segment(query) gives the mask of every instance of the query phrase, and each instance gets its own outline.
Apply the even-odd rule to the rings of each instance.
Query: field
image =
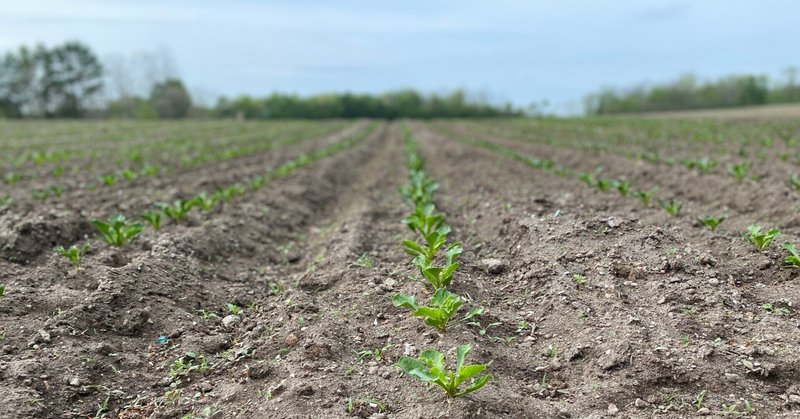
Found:
[[[0,304],[0,417],[238,418],[297,417],[445,418],[690,417],[697,415],[741,417],[795,417],[800,414],[800,332],[798,270],[783,243],[800,243],[800,123],[795,119],[707,120],[610,118],[565,120],[510,119],[409,121],[139,122],[0,122],[0,283],[5,285]],[[465,303],[443,332],[396,304],[398,292],[426,302],[434,291],[404,248],[403,239],[423,243],[405,221],[416,207],[432,203],[450,230],[435,262],[457,241],[463,249],[448,288]],[[477,391],[454,399],[403,372],[395,365],[430,348],[443,353],[450,370],[455,364],[457,345],[472,344],[467,363],[488,364],[489,382]],[[105,241],[97,222],[121,214],[118,226]],[[439,185],[414,196],[414,174]],[[75,263],[53,249],[74,246]]]

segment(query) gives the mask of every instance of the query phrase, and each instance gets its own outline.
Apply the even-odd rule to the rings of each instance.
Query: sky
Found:
[[[138,0],[132,3],[112,0],[21,1],[0,0],[0,51],[41,42],[50,46],[69,40],[79,40],[89,45],[101,58],[124,57],[134,60],[139,51],[168,51],[177,73],[194,92],[211,102],[217,95],[265,95],[275,91],[305,95],[344,91],[372,93],[407,87],[438,93],[462,87],[495,103],[510,101],[517,106],[548,100],[550,110],[562,114],[579,113],[582,96],[604,86],[618,87],[672,80],[689,71],[708,79],[734,73],[762,73],[777,77],[789,65],[800,65],[800,1],[761,0],[757,1],[723,0],[682,1],[664,0],[460,1],[406,0],[401,2],[341,0],[336,2],[307,0],[279,1],[231,0],[223,2]]]

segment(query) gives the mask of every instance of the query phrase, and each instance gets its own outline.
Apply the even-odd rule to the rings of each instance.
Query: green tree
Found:
[[[92,102],[103,89],[103,68],[95,54],[85,45],[78,42],[68,42],[60,46],[49,49],[41,48],[37,50],[36,58],[40,63],[42,74],[37,91],[37,95],[43,115],[50,117],[65,117],[72,118],[81,117]]]
[[[168,79],[163,82],[156,84],[151,91],[150,100],[151,105],[155,113],[159,118],[168,119],[177,119],[186,117],[192,105],[190,96],[182,81],[175,79]]]

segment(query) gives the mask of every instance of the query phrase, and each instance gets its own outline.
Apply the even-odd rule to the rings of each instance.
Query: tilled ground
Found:
[[[75,211],[97,199],[91,192],[54,211],[29,206],[25,215],[1,214],[3,247],[0,270],[7,293],[0,302],[0,392],[4,397],[0,417],[80,417],[167,418],[218,413],[223,418],[330,417],[663,417],[721,416],[725,408],[756,417],[794,417],[800,414],[800,335],[794,305],[800,296],[796,272],[782,266],[783,255],[775,245],[762,255],[738,235],[745,217],[773,216],[787,225],[792,207],[777,200],[738,208],[725,192],[696,196],[695,208],[706,209],[720,202],[732,208],[731,229],[713,233],[699,228],[689,216],[675,218],[614,194],[598,192],[572,178],[561,177],[448,138],[426,124],[410,122],[430,175],[442,184],[434,199],[465,250],[452,290],[485,310],[477,325],[456,324],[441,336],[388,301],[396,291],[424,297],[423,287],[407,278],[415,272],[398,242],[413,235],[401,222],[408,210],[396,191],[407,180],[400,123],[381,124],[368,138],[353,147],[320,160],[208,214],[194,211],[188,223],[149,232],[122,251],[98,245],[78,272],[49,251],[53,244],[25,242],[23,222],[58,227],[86,219]],[[454,346],[472,342],[469,362],[491,362],[492,382],[472,395],[452,400],[400,373],[394,366],[399,357],[433,347],[453,359]],[[200,171],[151,187],[168,197],[171,190],[223,183],[337,140],[335,136],[236,161],[212,171]],[[505,146],[592,167],[603,165],[636,180],[692,190],[697,179],[660,165],[643,170],[632,162],[605,155],[573,160],[565,149],[549,149],[493,138]],[[122,203],[101,203],[103,211],[141,207],[151,202],[146,182],[124,193]],[[70,235],[91,233],[89,226],[64,228]],[[763,310],[766,303],[790,310],[788,315]],[[244,308],[238,316],[229,316],[227,303]],[[22,243],[30,247],[24,260],[18,257]],[[174,369],[179,358],[187,368]],[[495,259],[490,274],[487,259]],[[574,274],[586,276],[580,285]]]

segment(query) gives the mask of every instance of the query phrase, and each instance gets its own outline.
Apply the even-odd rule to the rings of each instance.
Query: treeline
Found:
[[[800,84],[798,84],[798,69],[793,66],[784,71],[783,77],[778,80],[771,80],[767,75],[733,75],[713,80],[702,81],[693,75],[685,75],[672,82],[655,85],[641,85],[625,89],[605,88],[584,98],[584,104],[587,114],[591,115],[701,109],[759,105],[773,103],[783,103],[800,102]]]
[[[79,42],[69,42],[50,48],[41,45],[31,48],[23,46],[0,57],[0,118],[131,118],[135,119],[205,117],[261,119],[274,118],[425,118],[514,116],[523,114],[510,105],[494,106],[483,101],[471,99],[464,91],[459,90],[443,95],[425,95],[409,89],[377,95],[343,93],[305,97],[277,93],[261,98],[242,96],[231,99],[221,97],[211,109],[195,106],[187,88],[171,69],[170,57],[146,55],[141,59],[134,59],[126,65],[120,57],[105,67],[88,46]],[[136,77],[141,72],[145,77]],[[146,68],[132,68],[138,65]]]
[[[281,118],[382,118],[386,119],[405,118],[485,117],[519,115],[508,103],[503,108],[468,100],[464,91],[459,90],[443,96],[435,95],[423,95],[413,90],[406,89],[385,93],[381,95],[352,94],[348,93],[320,95],[304,97],[276,93],[264,98],[255,98],[248,96],[243,96],[233,99],[221,98],[215,108],[215,114],[220,117],[236,117],[252,119]]]

